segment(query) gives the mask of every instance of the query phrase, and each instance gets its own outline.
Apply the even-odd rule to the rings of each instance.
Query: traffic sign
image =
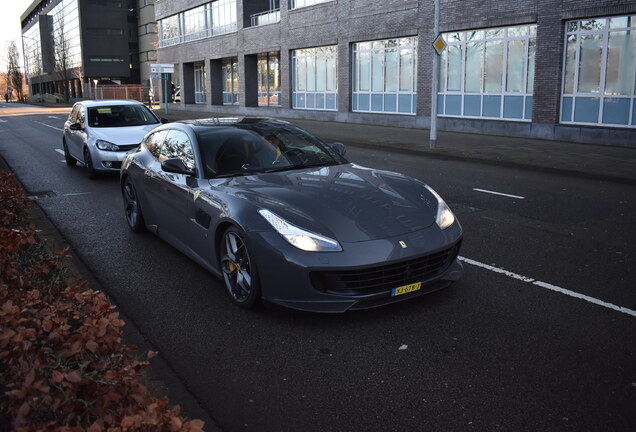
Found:
[[[151,73],[174,73],[174,64],[152,64],[150,65],[151,69]]]
[[[154,73],[174,73],[174,67],[151,67],[151,72]]]
[[[447,42],[446,42],[441,34],[439,34],[433,43],[433,46],[438,55],[441,55],[447,45]]]

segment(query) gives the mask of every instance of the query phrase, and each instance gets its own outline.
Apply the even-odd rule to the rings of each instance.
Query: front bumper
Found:
[[[344,312],[348,310],[367,309],[408,299],[445,288],[462,276],[463,268],[457,258],[462,238],[462,227],[457,223],[443,231],[435,225],[417,232],[393,238],[352,243],[342,243],[342,252],[305,252],[292,247],[279,234],[272,232],[257,232],[250,235],[250,248],[256,261],[264,301],[292,309],[316,312]],[[419,290],[395,296],[393,289],[414,283],[421,283]]]
[[[94,169],[98,171],[109,172],[119,172],[123,160],[126,156],[128,152],[137,147],[138,146],[128,146],[118,151],[111,151],[101,150],[95,147],[91,151],[91,155],[93,162]]]

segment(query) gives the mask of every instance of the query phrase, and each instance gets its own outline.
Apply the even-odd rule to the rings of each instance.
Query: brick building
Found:
[[[279,116],[422,128],[430,126],[432,91],[433,40],[434,0],[158,0],[154,6],[159,28],[158,62],[175,64],[174,83],[182,88],[179,108],[242,115]],[[636,2],[621,0],[440,0],[440,31],[449,45],[440,57],[438,100],[438,127],[449,130],[636,146]]]

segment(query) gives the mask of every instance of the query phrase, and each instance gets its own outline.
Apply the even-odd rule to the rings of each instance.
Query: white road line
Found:
[[[63,155],[64,155],[64,151],[61,149],[55,149],[55,151]]]
[[[569,290],[544,282],[540,281],[502,269],[467,258],[459,256],[460,261],[498,273],[503,274],[509,277],[547,289],[576,298],[584,300],[591,303],[636,317],[636,311],[631,309],[616,305],[582,294]]]
[[[60,119],[58,117],[54,116],[48,116],[48,118],[53,119]]]
[[[497,195],[514,198],[521,199],[525,199],[525,197],[514,195],[502,193],[494,191],[486,190],[477,188],[473,188],[474,192],[475,191],[492,194]]]
[[[0,123],[5,123],[8,121],[1,119],[0,118]]]
[[[41,122],[35,121],[35,123],[51,128],[56,130],[64,132],[63,131],[63,129],[58,128]]]
[[[64,194],[62,195],[66,197],[71,196],[77,196],[90,194],[93,192],[83,192],[81,193],[72,193]]]

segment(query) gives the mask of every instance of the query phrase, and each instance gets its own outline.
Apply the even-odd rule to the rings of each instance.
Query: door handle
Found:
[[[151,178],[152,176],[152,172],[149,170],[145,170],[144,174],[146,178]]]

